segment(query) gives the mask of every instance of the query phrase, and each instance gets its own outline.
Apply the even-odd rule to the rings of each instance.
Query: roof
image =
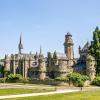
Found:
[[[67,59],[67,58],[66,54],[57,52],[57,55],[58,59]]]
[[[15,54],[15,57],[22,57],[20,58],[24,57],[29,58],[34,58],[35,55],[33,54],[21,53],[23,54]]]
[[[86,68],[86,62],[78,62],[78,63],[74,65],[74,68],[78,70],[82,70]]]
[[[68,32],[66,36],[67,37],[68,36],[72,36],[70,32]]]
[[[89,44],[89,42],[87,42],[82,49],[83,50],[88,50]]]
[[[58,52],[56,52],[56,55],[59,60],[61,59],[64,60],[65,59],[66,61],[67,57],[66,54]],[[53,58],[54,53],[51,53],[51,57]]]

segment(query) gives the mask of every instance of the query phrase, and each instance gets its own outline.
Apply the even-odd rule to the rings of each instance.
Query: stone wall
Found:
[[[63,86],[74,86],[71,82],[70,85],[69,84],[69,82],[61,81],[57,81],[52,79],[48,80],[49,79],[45,80],[33,79],[31,83],[35,84],[39,84],[52,85]],[[84,84],[84,86],[89,86],[90,85],[90,81],[86,81]]]

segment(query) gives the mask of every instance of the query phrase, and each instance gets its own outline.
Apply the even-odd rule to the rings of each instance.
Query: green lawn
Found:
[[[1,84],[10,84],[17,85],[21,85],[34,86],[39,86],[52,87],[56,87],[54,85],[50,85],[40,84],[35,84],[29,83],[31,84],[27,83],[26,84],[24,83],[0,83]]]
[[[38,86],[51,87],[55,87],[53,88],[57,87],[60,88],[64,88],[68,87],[66,88],[74,87],[76,86],[69,86],[71,87],[67,86],[63,86],[51,85],[39,84],[35,84],[29,83],[31,84],[27,83],[26,84],[22,83],[0,83],[1,84],[8,84],[19,85],[32,86]]]
[[[51,95],[45,96],[31,97],[22,98],[10,99],[4,99],[7,100],[100,100],[100,91],[86,91],[82,92],[70,93],[63,94]]]
[[[6,89],[0,89],[0,96],[5,95],[11,95],[20,94],[33,93],[37,93],[46,92],[50,92],[52,90],[46,90],[34,89],[30,89],[16,88],[8,88]]]

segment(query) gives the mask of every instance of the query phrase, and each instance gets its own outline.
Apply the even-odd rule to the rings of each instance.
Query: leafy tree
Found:
[[[96,70],[97,74],[100,73],[100,31],[98,27],[96,27],[95,31],[93,33],[93,41],[92,39],[91,44],[89,50],[92,56],[93,55],[94,56],[97,62],[97,66]]]
[[[98,76],[93,80],[92,84],[95,85],[100,86],[100,76]]]

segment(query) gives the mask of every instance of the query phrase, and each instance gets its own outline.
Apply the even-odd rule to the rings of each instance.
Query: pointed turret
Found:
[[[42,50],[40,46],[40,51],[38,61],[39,65],[38,63],[38,73],[39,71],[38,76],[39,74],[38,78],[41,80],[44,80],[46,77],[46,70],[45,59],[42,53]]]
[[[18,46],[19,52],[20,55],[22,52],[21,50],[23,49],[22,38],[22,34],[21,32],[19,44]]]
[[[34,57],[36,61],[38,58],[38,53],[36,52],[35,56]]]
[[[51,59],[52,57],[52,56],[51,52],[48,52],[47,56],[48,54],[48,59]]]
[[[42,53],[42,47],[40,45],[40,49],[39,58],[44,58],[44,57]]]
[[[57,52],[55,51],[53,55],[53,62],[54,66],[58,65],[58,61]]]
[[[68,59],[68,66],[73,66],[74,62],[73,64],[74,56],[74,51],[73,47],[74,45],[72,37],[72,36],[68,31],[67,35],[65,35],[64,49],[66,55]]]
[[[53,59],[58,59],[56,49],[53,55]]]
[[[40,49],[39,56],[42,55],[42,48],[40,44]]]
[[[81,46],[79,44],[78,52],[79,50],[79,55],[81,51]]]
[[[65,34],[65,36],[64,49],[65,53],[67,56],[69,60],[73,60],[74,58],[74,52],[73,47],[74,43],[73,42],[72,35],[68,32],[66,36]]]

